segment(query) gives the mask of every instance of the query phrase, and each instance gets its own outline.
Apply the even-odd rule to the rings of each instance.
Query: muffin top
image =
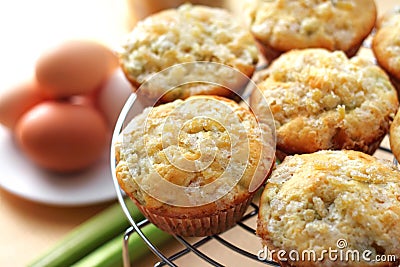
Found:
[[[395,77],[400,80],[400,6],[399,6],[383,15],[378,22],[377,29],[378,29],[373,39],[372,48],[374,52],[378,62],[386,71]]]
[[[122,189],[148,209],[161,210],[165,216],[165,206],[188,207],[195,206],[210,205],[216,208],[221,208],[233,203],[242,201],[255,191],[265,178],[273,163],[274,152],[271,137],[271,129],[266,125],[258,123],[254,115],[247,109],[233,101],[221,97],[209,96],[194,96],[184,100],[178,100],[152,108],[147,108],[130,122],[120,136],[120,142],[116,144],[117,166],[117,171],[116,175]],[[171,211],[171,216],[177,216],[179,212]]]
[[[305,49],[303,50],[293,50],[282,55],[267,69],[256,78],[257,84],[269,105],[275,120],[277,133],[277,149],[288,154],[307,153],[325,149],[352,149],[372,153],[371,146],[378,144],[389,129],[390,123],[397,111],[398,103],[396,92],[384,71],[366,59],[359,57],[347,58],[342,51],[330,52],[323,49]],[[258,102],[259,96],[253,94],[251,98],[251,105],[255,110],[265,108]]]
[[[198,61],[205,61],[225,64],[238,70],[251,77],[258,59],[258,51],[253,37],[246,27],[240,25],[232,15],[223,9],[185,4],[176,9],[165,10],[150,16],[139,22],[128,36],[118,53],[121,65],[128,79],[137,87],[154,74],[175,64]],[[165,92],[165,88],[151,88],[156,92],[147,92],[152,95],[159,95]]]
[[[361,43],[366,36],[370,33],[374,26],[377,14],[376,7],[373,0],[337,0],[333,1],[329,0],[249,0],[245,1],[246,18],[252,32],[258,40],[278,51],[287,51],[292,49],[301,48],[319,47],[331,50],[340,50],[347,51]]]
[[[324,151],[308,154],[289,156],[272,172],[261,198],[257,232],[266,246],[270,249],[296,250],[300,253],[305,250],[315,250],[317,257],[322,255],[322,250],[332,249],[355,250],[361,252],[371,250],[370,258],[374,259],[375,255],[390,254],[400,257],[400,225],[398,221],[400,217],[400,172],[388,162],[384,162],[361,152],[344,151]],[[298,263],[294,266],[364,266],[365,261],[343,262],[337,261],[333,264],[325,253],[325,262],[317,261],[304,264]]]

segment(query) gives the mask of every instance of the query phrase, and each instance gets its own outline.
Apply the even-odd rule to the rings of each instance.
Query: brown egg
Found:
[[[95,97],[95,104],[98,109],[104,114],[110,128],[114,128],[115,124],[122,109],[129,96],[130,96],[133,90],[131,85],[126,78],[122,70],[119,68],[114,71],[114,72],[100,88],[97,93]]]
[[[82,170],[88,167],[99,159],[104,152],[109,139],[108,130],[104,119],[99,111],[88,105],[78,105],[65,102],[47,101],[38,105],[23,115],[16,126],[15,135],[17,143],[23,152],[34,162],[40,166],[53,171],[62,172],[70,172]]]
[[[0,95],[0,123],[12,130],[15,126],[19,118],[32,107],[41,102],[44,98],[36,82],[31,80],[13,86],[8,89],[4,90]]]
[[[98,87],[112,72],[118,65],[117,57],[113,54],[111,50],[99,43],[83,40],[74,40],[65,42],[43,54],[38,60],[36,66],[36,77],[39,83],[43,86],[45,94],[54,98],[61,98],[90,93]]]

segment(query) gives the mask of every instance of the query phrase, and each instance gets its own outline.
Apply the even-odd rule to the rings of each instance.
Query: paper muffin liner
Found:
[[[141,212],[149,221],[162,230],[170,234],[188,237],[198,237],[209,236],[221,233],[236,225],[237,222],[240,221],[253,199],[253,195],[251,197],[236,205],[224,210],[222,210],[215,214],[198,218],[177,218],[164,216],[156,214],[142,205],[139,204],[133,199]]]

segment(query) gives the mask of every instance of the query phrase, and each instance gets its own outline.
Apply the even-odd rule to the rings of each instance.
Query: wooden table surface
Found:
[[[135,19],[129,10],[127,2],[123,0],[90,0],[80,1],[76,0],[64,1],[36,0],[37,1],[17,0],[15,1],[3,1],[0,5],[0,30],[2,42],[0,46],[0,90],[31,75],[35,61],[42,51],[54,44],[65,39],[76,38],[94,39],[111,46],[117,44],[134,23]],[[0,266],[24,266],[34,258],[49,248],[73,228],[111,204],[110,202],[83,207],[59,207],[36,203],[13,195],[0,188]],[[376,0],[380,14],[395,4],[400,4],[400,0]],[[150,256],[138,264],[138,266],[152,266],[154,262],[154,256]],[[217,255],[228,258],[230,257],[229,252],[220,252],[217,246],[214,251]],[[197,265],[194,261],[190,266],[204,266],[200,261]]]

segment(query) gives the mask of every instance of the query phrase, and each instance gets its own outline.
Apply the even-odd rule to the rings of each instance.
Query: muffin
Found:
[[[293,49],[316,48],[324,48],[332,51],[337,50],[342,50],[350,57],[356,53],[363,41],[370,33],[374,27],[377,15],[375,3],[373,0],[354,0],[340,1],[320,0],[316,1],[298,0],[278,0],[274,1],[260,0],[247,0],[244,5],[247,23],[252,33],[260,44],[260,48],[268,61],[272,61],[282,53]]]
[[[230,13],[223,9],[197,5],[184,4],[176,9],[164,10],[148,17],[137,24],[127,37],[118,52],[121,66],[129,81],[137,88],[156,73],[176,64],[199,61],[220,63],[231,67],[243,73],[248,77],[252,76],[258,61],[258,50],[254,39],[246,27],[241,25]],[[232,81],[219,69],[204,69],[200,66],[195,71],[209,76],[208,81],[215,81],[216,85],[204,84],[197,86],[176,87],[172,89],[164,86],[142,88],[141,93],[152,100],[162,97],[161,102],[167,102],[179,98],[183,99],[191,95],[206,94],[210,95],[231,96],[233,91],[240,90],[243,84],[239,83],[232,87]],[[172,72],[170,79],[180,79],[183,74],[179,72]],[[223,87],[228,83],[230,90]]]
[[[271,129],[267,124],[258,123],[253,113],[231,100],[215,96],[193,96],[183,100],[177,100],[151,108],[146,108],[143,112],[132,119],[120,135],[115,147],[116,157],[116,176],[120,186],[150,221],[163,230],[169,233],[184,236],[205,236],[220,233],[232,227],[242,217],[258,188],[262,185],[274,163],[274,146]]]
[[[400,214],[400,172],[388,162],[384,162],[362,152],[341,150],[343,151],[321,151],[309,154],[289,156],[273,171],[262,194],[257,225],[257,234],[261,237],[263,245],[276,253],[271,256],[283,266],[397,266],[400,262],[400,226],[399,222]],[[391,258],[385,262],[373,262],[377,255],[382,259],[381,255],[395,255],[395,260]],[[326,252],[336,250],[331,256]],[[278,258],[276,251],[283,251]],[[288,258],[290,252],[293,258]],[[293,251],[297,252],[298,259]]]
[[[380,66],[388,73],[392,80],[392,82],[398,91],[400,93],[400,5],[392,10],[384,14],[379,20],[377,24],[377,31],[373,38],[372,44],[372,48],[376,58]]]
[[[342,51],[331,52],[324,49],[305,49],[301,50],[293,50],[282,55],[267,69],[259,74],[255,80],[266,102],[260,103],[261,93],[253,93],[250,100],[252,108],[261,113],[266,108],[264,103],[268,103],[275,121],[277,140],[277,156],[282,159],[285,155],[294,154],[310,153],[320,150],[337,150],[342,149],[357,150],[370,154],[374,153],[388,131],[398,107],[398,101],[396,92],[384,71],[364,57],[354,57],[349,60]]]

